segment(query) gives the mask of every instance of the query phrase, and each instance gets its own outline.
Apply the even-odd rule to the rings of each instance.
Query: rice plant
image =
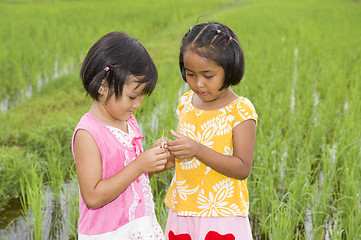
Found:
[[[259,118],[253,167],[248,182],[250,197],[250,217],[255,239],[358,239],[361,234],[361,180],[361,144],[359,120],[361,116],[361,1],[343,0],[292,1],[280,0],[237,1],[232,0],[166,1],[135,1],[124,3],[114,0],[105,2],[93,1],[63,1],[12,0],[0,2],[0,68],[3,87],[0,91],[1,112],[0,159],[0,209],[5,210],[10,199],[22,199],[23,209],[33,237],[54,239],[66,236],[76,240],[78,195],[75,170],[70,148],[72,131],[80,118],[89,108],[92,100],[85,96],[78,76],[81,63],[86,51],[96,39],[110,31],[125,31],[143,43],[153,57],[158,69],[159,79],[155,90],[135,113],[143,135],[145,150],[164,133],[170,139],[169,130],[178,127],[175,111],[180,95],[189,89],[178,72],[178,52],[182,35],[196,22],[217,21],[227,24],[237,33],[245,54],[246,74],[240,85],[233,87],[234,92],[250,99],[256,108]],[[151,180],[157,217],[162,226],[166,225],[167,209],[163,203],[173,170],[153,176]],[[42,220],[40,214],[53,206],[63,212],[62,221],[48,224],[52,217],[44,213]],[[50,198],[58,203],[53,205],[47,202]],[[5,229],[0,229],[0,235],[7,234]],[[56,227],[62,228],[63,233],[57,233]],[[64,198],[64,191],[70,196]]]

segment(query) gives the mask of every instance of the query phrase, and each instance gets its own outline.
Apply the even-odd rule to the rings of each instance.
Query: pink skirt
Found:
[[[238,240],[252,240],[252,234],[250,225],[248,217],[237,216],[219,217],[198,217],[178,216],[176,212],[169,210],[168,219],[166,228],[165,233],[165,239],[168,240]]]

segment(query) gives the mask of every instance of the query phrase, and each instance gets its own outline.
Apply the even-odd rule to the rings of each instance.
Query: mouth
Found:
[[[206,92],[199,92],[197,93],[201,96],[207,96],[209,94]]]

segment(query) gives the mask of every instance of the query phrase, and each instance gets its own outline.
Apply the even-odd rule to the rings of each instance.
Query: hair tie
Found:
[[[221,31],[222,30],[217,30],[217,34],[219,34]]]
[[[107,72],[108,72],[110,68],[107,66],[103,69]]]
[[[233,40],[232,39],[232,37],[229,37],[229,41]]]

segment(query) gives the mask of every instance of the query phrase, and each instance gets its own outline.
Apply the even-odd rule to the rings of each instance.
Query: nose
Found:
[[[203,81],[204,81],[202,77],[197,77],[196,80],[195,84],[197,88],[202,88],[204,85]]]

